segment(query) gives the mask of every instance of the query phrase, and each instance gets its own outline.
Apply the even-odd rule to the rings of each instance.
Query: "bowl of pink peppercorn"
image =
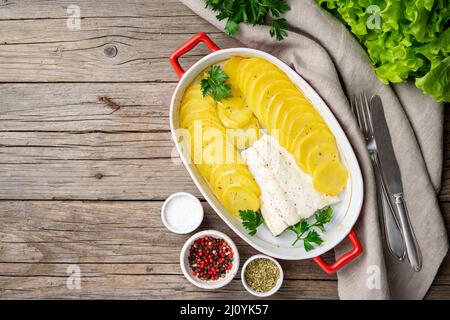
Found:
[[[180,258],[181,268],[185,276],[190,282],[198,287],[205,289],[218,289],[228,284],[236,276],[239,266],[239,254],[236,246],[232,240],[228,236],[221,232],[214,230],[206,230],[197,233],[187,240],[181,251]]]

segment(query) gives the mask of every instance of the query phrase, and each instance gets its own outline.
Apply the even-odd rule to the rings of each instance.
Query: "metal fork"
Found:
[[[377,188],[377,195],[378,207],[381,212],[380,219],[383,229],[388,249],[398,260],[403,261],[406,253],[404,242],[398,220],[393,209],[385,186],[381,176],[381,168],[379,162],[377,149],[373,134],[372,120],[370,113],[368,100],[364,93],[358,96],[352,97],[350,102],[352,110],[356,117],[359,126],[364,136],[374,171]]]

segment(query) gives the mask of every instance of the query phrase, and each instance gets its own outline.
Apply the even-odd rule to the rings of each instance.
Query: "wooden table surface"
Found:
[[[186,298],[252,298],[241,285],[239,276],[223,289],[212,291],[203,291],[191,285],[182,275],[178,261],[180,248],[188,236],[172,234],[165,229],[160,219],[160,210],[163,200],[175,191],[186,191],[200,195],[182,165],[171,159],[175,152],[170,136],[168,114],[170,97],[177,83],[177,77],[169,65],[168,57],[172,50],[198,31],[206,32],[222,48],[239,46],[238,42],[199,18],[176,0],[132,0],[74,1],[0,0],[0,298],[155,298],[159,299]],[[282,288],[274,298],[294,298],[298,299],[337,298],[336,276],[327,276],[312,261],[282,262],[286,279]],[[445,165],[442,190],[439,197],[447,228],[450,223],[450,133],[447,127],[445,143]],[[225,232],[233,237],[240,249],[242,260],[256,253],[219,220],[208,205],[204,203],[206,215],[202,228],[214,228]],[[450,298],[450,261],[446,258],[426,298]],[[80,31],[70,31],[67,26],[68,6],[77,4],[81,10]],[[201,46],[183,59],[185,67],[197,60],[208,51]],[[81,272],[81,289],[67,284],[69,275],[78,268]]]

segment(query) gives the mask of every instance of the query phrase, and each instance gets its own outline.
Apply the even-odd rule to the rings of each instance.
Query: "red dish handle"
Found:
[[[172,66],[176,72],[179,78],[181,78],[185,72],[179,63],[178,59],[183,55],[193,49],[198,43],[202,42],[213,52],[220,50],[220,49],[205,33],[199,32],[185,43],[179,47],[170,55],[169,59]]]
[[[352,250],[344,254],[336,260],[333,264],[329,264],[324,261],[321,256],[319,256],[313,259],[326,273],[330,274],[334,273],[353,260],[360,255],[363,249],[353,228],[348,235],[348,239],[349,239],[353,246]]]

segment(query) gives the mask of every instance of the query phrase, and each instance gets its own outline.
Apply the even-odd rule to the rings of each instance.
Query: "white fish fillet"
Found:
[[[295,224],[302,219],[310,217],[317,210],[329,205],[339,202],[339,198],[323,194],[315,190],[312,184],[311,177],[300,170],[289,152],[279,145],[277,141],[269,135],[264,135],[250,147],[242,152],[243,157],[253,175],[261,190],[261,211],[269,229],[275,236],[280,234],[287,226]]]
[[[339,202],[339,198],[335,196],[330,196],[316,191],[313,186],[311,176],[299,169],[292,155],[287,150],[280,146],[278,142],[270,135],[264,135],[261,139],[265,140],[271,147],[270,158],[271,164],[278,160],[278,165],[273,164],[272,167],[276,172],[275,177],[293,203],[300,218],[307,218],[313,215],[315,211],[329,205]]]
[[[262,158],[253,147],[241,152],[242,157],[247,164],[261,190],[260,203],[261,201],[261,210],[265,223],[274,236],[281,234],[289,225],[282,219],[281,215],[282,205],[280,205],[283,199],[277,199],[277,196],[273,193],[279,188],[276,181],[271,176],[271,172],[265,165]]]

